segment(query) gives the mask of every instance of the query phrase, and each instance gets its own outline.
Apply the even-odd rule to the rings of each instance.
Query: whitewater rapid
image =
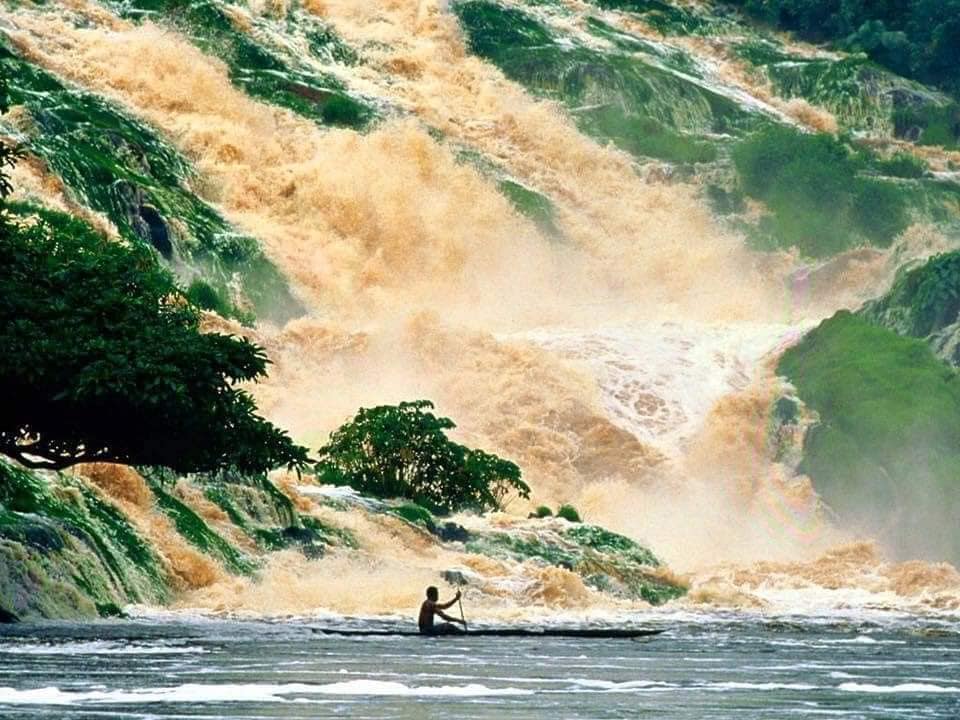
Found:
[[[761,618],[732,614],[647,619],[666,633],[645,642],[540,639],[400,638],[342,638],[314,635],[310,628],[322,621],[290,618],[281,622],[206,620],[199,618],[144,619],[88,625],[34,626],[0,629],[0,714],[9,718],[113,718],[129,720],[153,717],[251,719],[281,716],[286,718],[431,716],[439,718],[560,717],[632,717],[649,714],[670,720],[738,717],[747,720],[766,720],[775,708],[778,716],[791,718],[844,717],[862,720],[948,720],[960,709],[960,639],[953,624],[901,616],[850,619],[806,617]],[[350,627],[400,627],[396,624],[348,619]]]
[[[147,124],[189,160],[197,174],[184,182],[240,232],[255,238],[292,284],[307,313],[279,328],[265,323],[251,330],[211,318],[210,327],[243,334],[264,345],[273,363],[268,380],[251,390],[267,417],[313,448],[360,407],[428,397],[459,425],[454,438],[513,459],[534,491],[529,503],[513,501],[506,516],[483,521],[511,529],[537,504],[576,504],[586,519],[650,545],[691,586],[691,604],[769,608],[825,589],[820,610],[848,602],[955,609],[960,588],[956,571],[940,566],[887,564],[878,549],[832,525],[809,484],[770,443],[771,406],[790,389],[775,375],[774,359],[812,323],[871,289],[876,273],[852,273],[815,299],[790,284],[800,264],[794,255],[752,253],[741,236],[719,225],[692,184],[647,182],[633,158],[584,136],[559,106],[537,100],[468,51],[455,17],[437,2],[334,0],[301,3],[294,11],[325,22],[364,57],[360,64],[314,61],[385,111],[383,121],[367,132],[329,128],[243,93],[225,62],[200,51],[190,38],[161,22],[124,20],[114,4],[77,0],[36,6],[4,2],[3,27],[22,56]],[[137,481],[132,475],[106,490],[176,565],[182,606],[214,612],[388,614],[415,607],[424,588],[451,567],[463,567],[487,581],[492,592],[475,601],[496,619],[518,619],[530,613],[623,611],[622,602],[587,588],[580,577],[561,568],[497,562],[436,543],[397,521],[323,507],[296,495],[299,508],[354,531],[362,547],[315,561],[284,552],[268,559],[257,580],[231,577],[180,539],[130,489]],[[564,243],[549,237],[513,208],[489,175],[460,157],[465,149],[553,200]],[[288,4],[219,2],[240,32],[297,53],[278,15]],[[34,200],[64,205],[62,184],[35,163]]]

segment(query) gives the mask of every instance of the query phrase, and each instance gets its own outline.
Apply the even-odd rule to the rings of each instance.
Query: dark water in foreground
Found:
[[[960,623],[902,618],[873,623],[801,618],[762,620],[731,616],[658,622],[668,631],[653,639],[638,641],[473,638],[334,638],[315,635],[306,621],[280,623],[188,620],[158,620],[0,627],[0,718],[323,718],[341,716],[361,718],[656,718],[766,720],[773,718],[960,719]]]

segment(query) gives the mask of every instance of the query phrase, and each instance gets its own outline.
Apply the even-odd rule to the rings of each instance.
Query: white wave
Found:
[[[570,678],[569,682],[579,687],[609,692],[627,692],[633,690],[639,690],[653,688],[665,688],[678,687],[676,684],[659,681],[649,681],[645,680],[618,682],[596,679],[586,679]]]
[[[614,327],[586,330],[541,329],[518,335],[569,360],[581,363],[593,374],[599,386],[606,411],[612,421],[638,438],[667,451],[679,451],[700,426],[718,399],[746,386],[759,360],[795,335],[797,329],[782,325],[744,324],[734,329],[702,324],[688,325],[667,322],[626,328]]]
[[[0,704],[31,705],[51,705],[143,703],[252,702],[289,702],[294,694],[301,703],[305,700],[304,696],[366,696],[467,697],[533,695],[533,690],[509,687],[493,688],[478,684],[459,686],[410,686],[397,682],[370,680],[363,679],[319,685],[295,683],[287,684],[187,684],[165,688],[151,688],[132,690],[106,690],[64,691],[56,687],[51,687],[23,690],[0,686]]]
[[[730,681],[726,682],[712,683],[705,686],[705,689],[713,691],[742,690],[813,690],[818,689],[818,686],[799,683],[755,683],[745,682]]]
[[[844,683],[838,686],[839,690],[847,692],[872,693],[909,693],[940,694],[945,693],[952,694],[956,693],[960,694],[960,687],[944,686],[921,683],[905,683],[892,686],[884,686],[872,684],[854,683]]]
[[[108,641],[82,641],[52,644],[30,643],[3,646],[0,650],[0,655],[6,654],[25,655],[161,655],[184,654],[200,654],[208,652],[205,648],[197,646],[158,645],[149,645]]]

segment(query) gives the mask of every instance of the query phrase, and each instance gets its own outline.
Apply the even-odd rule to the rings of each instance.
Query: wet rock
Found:
[[[299,543],[305,545],[310,545],[321,539],[319,533],[311,529],[291,526],[284,529],[282,532],[283,537],[288,541],[292,543]]]
[[[448,522],[436,525],[432,530],[433,534],[445,542],[466,542],[470,539],[471,535],[463,526],[453,522]]]
[[[313,544],[311,545],[303,545],[300,549],[302,554],[309,560],[317,560],[323,558],[327,548],[321,544]]]
[[[442,577],[445,582],[451,585],[458,587],[464,586],[469,584],[469,580],[463,572],[458,570],[447,570],[442,573]]]
[[[96,608],[100,617],[105,618],[115,617],[116,618],[124,618],[128,617],[119,606],[114,603],[96,603]]]
[[[8,624],[17,623],[20,621],[17,615],[0,607],[0,624]]]

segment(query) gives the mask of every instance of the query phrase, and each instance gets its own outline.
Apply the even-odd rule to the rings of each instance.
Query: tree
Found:
[[[231,466],[250,473],[307,462],[306,450],[294,444],[287,435],[257,415],[253,399],[234,384],[263,377],[268,362],[262,349],[244,339],[199,331],[200,312],[188,302],[150,249],[105,239],[86,224],[62,214],[32,209],[30,216],[20,218],[0,241],[0,392],[0,450],[28,467],[60,469],[79,462],[101,461],[164,466],[180,472],[208,471]]]
[[[434,406],[430,401],[403,402],[398,406],[381,406],[360,410],[353,420],[332,433],[329,442],[319,450],[318,476],[321,481],[338,485],[349,485],[359,491],[378,497],[406,497],[439,513],[469,508],[481,511],[500,508],[506,496],[515,491],[523,498],[529,497],[529,487],[522,481],[519,466],[484,451],[471,449],[448,440],[445,433],[456,426],[452,421],[429,412]]]
[[[256,474],[280,465],[301,466],[307,462],[307,451],[257,414],[252,397],[234,385],[263,377],[268,362],[262,349],[246,340],[200,331],[200,314],[179,289],[150,248],[108,240],[85,223],[64,214],[6,203],[12,189],[6,171],[20,155],[16,149],[0,140],[0,324],[0,451],[31,468],[61,469],[80,462],[101,461],[164,466],[180,472],[210,471],[230,467]],[[0,113],[8,110],[7,79],[0,73]]]

